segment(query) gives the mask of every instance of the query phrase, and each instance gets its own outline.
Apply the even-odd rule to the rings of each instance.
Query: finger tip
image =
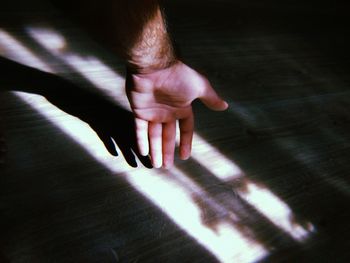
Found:
[[[180,155],[180,159],[183,160],[188,160],[190,157],[190,153],[186,152],[182,152]]]
[[[192,151],[191,147],[192,148],[190,143],[188,144],[181,144],[180,147],[179,156],[181,160],[188,160],[190,158],[191,154],[191,149]]]
[[[156,161],[152,162],[153,169],[154,168],[158,169],[162,167],[162,163],[157,161]]]
[[[174,164],[173,160],[168,160],[163,163],[163,168],[167,170],[171,169],[172,168]]]
[[[140,147],[139,150],[140,155],[145,157],[148,156],[149,152],[150,151],[146,148]]]
[[[226,101],[223,101],[218,105],[217,110],[220,111],[224,111],[228,109],[229,105]]]

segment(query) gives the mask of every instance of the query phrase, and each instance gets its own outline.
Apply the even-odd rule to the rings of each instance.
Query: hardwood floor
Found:
[[[346,2],[264,1],[164,1],[169,27],[185,61],[206,74],[216,89],[231,105],[226,112],[212,112],[195,101],[196,131],[192,158],[186,162],[176,159],[174,168],[170,170],[147,169],[147,160],[137,161],[138,167],[134,169],[132,118],[128,112],[123,87],[124,71],[122,61],[45,1],[5,1],[0,5],[0,115],[0,262],[288,262],[348,262],[350,257],[349,247],[350,145],[350,60],[347,6]],[[96,134],[111,136],[121,149],[117,158],[109,154]],[[31,67],[22,66],[5,58]]]

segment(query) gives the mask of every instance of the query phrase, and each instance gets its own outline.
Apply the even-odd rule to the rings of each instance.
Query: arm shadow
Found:
[[[135,127],[134,120],[132,113],[122,108],[109,99],[98,92],[91,91],[74,83],[56,75],[23,65],[0,56],[0,72],[2,72],[2,76],[0,80],[0,91],[19,91],[37,94],[43,96],[50,102],[65,112],[78,118],[87,123],[97,134],[110,154],[118,157],[118,153],[114,141],[124,156],[128,164],[133,167],[137,167],[135,154],[146,168],[152,168],[149,157],[141,156],[138,151],[136,143]]]

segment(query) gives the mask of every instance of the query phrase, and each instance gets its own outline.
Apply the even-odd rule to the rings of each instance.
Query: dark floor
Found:
[[[0,6],[0,154],[0,262],[297,262],[350,262],[350,176],[350,44],[347,3],[339,1],[240,1],[218,0],[164,1],[170,29],[185,61],[207,75],[216,89],[231,104],[228,111],[219,113],[210,111],[199,103],[194,103],[196,118],[196,135],[193,158],[185,162],[176,159],[175,169],[168,171],[157,171],[142,167],[132,168],[127,162],[133,166],[130,115],[121,107],[112,105],[108,98],[99,94],[110,94],[120,100],[123,88],[123,66],[119,59],[95,41],[45,1],[5,1]],[[110,157],[90,128],[70,129],[76,119],[65,119],[66,114],[53,108],[51,104],[87,122],[96,133],[112,136],[124,152],[124,157]],[[42,70],[54,72],[54,76],[8,61],[4,57]]]

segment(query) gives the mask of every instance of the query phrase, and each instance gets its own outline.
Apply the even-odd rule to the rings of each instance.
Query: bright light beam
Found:
[[[215,231],[203,224],[201,214],[203,212],[193,200],[191,193],[180,183],[175,180],[168,180],[166,172],[159,170],[132,169],[119,159],[112,157],[105,149],[101,143],[97,143],[99,140],[96,134],[92,131],[88,125],[76,118],[66,114],[51,104],[42,96],[19,92],[15,92],[15,94],[44,116],[57,127],[66,133],[83,147],[92,156],[111,171],[117,173],[125,173],[128,181],[137,189],[155,203],[178,224],[181,228],[185,230],[216,256],[222,262],[253,262],[267,255],[267,250],[253,240],[249,240],[230,224],[224,221],[218,222]],[[181,178],[191,185],[193,192],[200,193],[200,188],[188,180],[188,177],[177,169],[173,169],[172,173]],[[163,188],[163,192],[158,190]]]
[[[193,200],[194,195],[204,198],[208,202],[208,206],[216,208],[216,210],[227,210],[214,200],[208,197],[206,193],[197,184],[192,181],[182,172],[175,167],[169,172],[162,170],[135,170],[129,173],[127,179],[134,187],[140,191],[170,217],[178,225],[197,240],[201,244],[210,251],[222,262],[255,262],[268,254],[268,251],[259,243],[246,237],[228,221],[227,217],[218,220],[217,224],[215,224],[215,229],[210,228],[203,223],[203,210]]]
[[[28,33],[37,41],[54,54],[60,57],[93,83],[102,91],[111,96],[123,106],[129,108],[124,91],[120,92],[121,89],[115,86],[114,83],[122,83],[121,77],[114,73],[113,70],[107,67],[100,61],[92,57],[85,59],[75,55],[69,54],[66,50],[62,50],[61,45],[52,45],[51,42],[59,42],[57,39],[61,40],[65,38],[58,33],[50,29],[36,28],[28,28]],[[306,229],[293,220],[293,214],[290,208],[279,198],[266,188],[263,189],[252,182],[247,181],[247,192],[234,189],[240,196],[270,220],[276,226],[288,233],[295,239],[299,241],[305,240],[309,233],[313,228],[310,223],[306,224],[310,227]],[[192,157],[200,164],[222,181],[227,182],[243,177],[245,175],[240,168],[203,139],[198,134],[194,134]],[[109,85],[102,80],[104,79],[112,80]],[[105,78],[101,78],[103,74]]]
[[[96,160],[114,173],[124,173],[127,181],[136,189],[156,205],[173,220],[176,224],[199,242],[204,247],[213,253],[220,262],[239,262],[244,263],[255,262],[268,254],[268,251],[260,244],[253,240],[249,240],[237,229],[224,219],[217,223],[214,230],[204,224],[202,220],[202,208],[195,203],[193,199],[193,193],[201,196],[206,195],[204,191],[179,170],[175,168],[170,172],[164,170],[134,169],[129,167],[126,162],[112,156],[107,152],[101,143],[98,143],[98,137],[87,124],[76,118],[66,114],[54,106],[41,96],[20,92],[15,92],[15,94],[46,118],[57,127],[68,135],[77,142]],[[178,180],[174,180],[174,177],[181,177],[182,181]],[[192,192],[187,191],[190,187]],[[188,187],[183,187],[185,183]]]
[[[38,68],[44,71],[48,72],[52,72],[52,69],[45,63],[44,63],[33,54],[33,53],[4,30],[0,29],[0,41],[1,47],[0,51],[2,56],[7,57],[11,59],[27,65],[33,67]]]
[[[246,201],[254,207],[271,221],[278,227],[282,229],[291,235],[295,239],[299,241],[304,241],[308,238],[309,234],[315,230],[313,225],[309,222],[307,222],[302,226],[296,222],[293,213],[289,207],[281,200],[270,191],[266,188],[261,187],[253,183],[248,182],[244,191],[240,191],[240,196]]]
[[[234,163],[221,153],[214,147],[205,141],[202,137],[195,133],[193,137],[193,144],[192,153],[191,157],[203,166],[218,178],[223,181],[227,182],[236,179],[241,178],[244,174],[242,170]]]
[[[121,90],[115,87],[120,85],[124,80],[101,62],[94,57],[82,58],[66,51],[65,46],[62,44],[64,39],[55,32],[47,30],[30,29],[30,32],[35,39],[45,47],[60,57],[67,63],[72,66],[99,88],[108,93]],[[293,215],[291,210],[286,204],[267,189],[259,186],[249,181],[246,187],[247,191],[239,191],[240,196],[272,221],[274,224],[290,234],[294,238],[301,241],[305,239],[310,231],[313,231],[313,226],[308,222],[306,229],[293,221]],[[243,173],[240,168],[204,140],[199,136],[195,134],[194,139],[193,158],[210,171],[222,181],[230,181],[242,177]],[[139,189],[143,189],[143,193],[165,211],[169,214],[172,214],[172,217],[181,227],[186,228],[186,224],[176,217],[178,213],[171,213],[172,210],[167,206],[158,202],[164,197],[155,197],[150,193],[157,192],[156,189],[151,188],[147,190],[145,180],[138,181],[134,179],[140,177],[144,178],[144,174],[143,176],[138,176],[129,182]],[[108,162],[104,159],[103,163],[113,171],[118,172],[126,171],[119,166],[118,171],[115,171],[115,160]],[[126,98],[124,93],[116,93],[112,96],[117,100],[125,107],[129,103],[120,102],[120,98]],[[197,239],[208,248],[214,246],[208,244],[208,239],[202,237]],[[224,263],[229,257],[222,256],[223,252],[215,253]],[[105,149],[96,149],[92,151],[90,148],[89,152],[94,156]],[[188,231],[195,229],[192,225],[185,230]],[[215,160],[214,163],[208,164],[207,160]],[[75,130],[81,131],[83,127],[76,127]],[[89,144],[90,145],[97,138],[92,138]],[[201,236],[197,233],[191,233],[195,236]],[[110,80],[108,82],[102,81],[104,79]],[[71,129],[68,133],[75,133]],[[138,174],[134,170],[131,174]],[[158,185],[154,184],[156,188],[159,189]],[[81,145],[87,142],[80,142]],[[74,127],[71,123],[69,126]]]
[[[312,224],[308,223],[301,225],[296,222],[292,211],[288,205],[266,188],[264,188],[246,179],[245,182],[244,190],[234,189],[235,193],[239,195],[248,203],[267,218],[276,226],[291,235],[291,237],[298,241],[305,241],[311,232],[315,230]],[[244,178],[244,174],[237,165],[225,157],[214,148],[198,135],[194,135],[193,158],[204,167],[210,171],[219,179],[225,182],[229,182],[234,179],[240,178]],[[209,165],[208,160],[215,160],[219,159],[215,165],[219,165],[213,169],[211,161]]]
[[[51,29],[32,27],[27,27],[27,31],[29,35],[45,48],[64,62],[70,66],[97,87],[107,96],[111,98],[121,106],[127,110],[131,110],[127,98],[124,87],[125,79],[118,74],[96,57],[92,56],[83,57],[73,53],[68,50],[65,38],[59,33]]]

